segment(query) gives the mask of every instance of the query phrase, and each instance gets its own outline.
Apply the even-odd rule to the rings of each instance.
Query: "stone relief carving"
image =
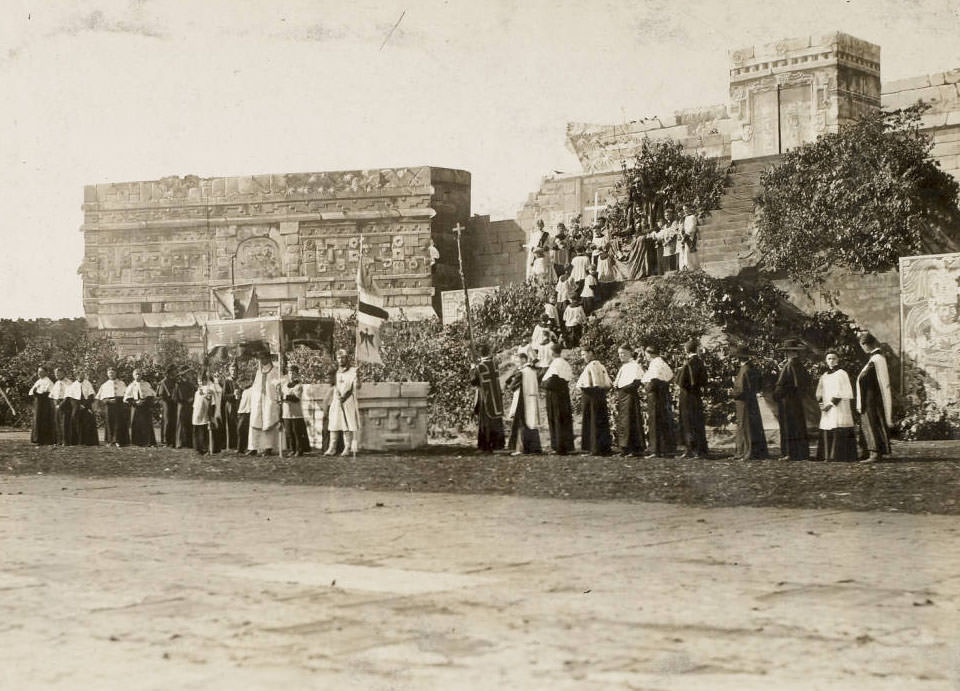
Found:
[[[236,276],[243,278],[275,278],[280,276],[282,271],[279,248],[275,242],[267,237],[255,237],[244,241],[238,246],[236,264]]]

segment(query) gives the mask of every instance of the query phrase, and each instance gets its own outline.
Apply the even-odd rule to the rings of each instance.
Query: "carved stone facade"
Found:
[[[732,134],[731,153],[733,160],[777,154],[815,140],[818,135],[837,131],[839,126],[880,107],[880,47],[842,33],[832,34],[785,40],[733,51],[731,55],[730,84],[730,113],[740,126]]]
[[[261,314],[343,314],[353,311],[356,301],[355,278],[362,233],[366,255],[390,313],[415,319],[435,316],[440,291],[453,286],[449,271],[431,272],[427,247],[431,238],[441,251],[440,264],[457,265],[451,228],[470,219],[470,175],[466,171],[427,167],[218,178],[170,177],[153,181],[86,186],[83,192],[85,256],[81,268],[85,313],[91,325],[117,338],[123,352],[143,350],[163,332],[199,346],[201,324],[219,315],[214,290],[226,295],[231,285],[256,287]]]

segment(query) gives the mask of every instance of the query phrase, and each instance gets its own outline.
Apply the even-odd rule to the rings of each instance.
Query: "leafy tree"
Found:
[[[959,185],[931,156],[932,141],[920,129],[920,116],[929,106],[920,103],[907,109],[869,114],[836,133],[828,134],[783,155],[779,163],[761,174],[761,192],[757,199],[757,243],[763,267],[785,273],[805,289],[822,286],[832,266],[840,266],[864,273],[881,272],[897,268],[899,256],[960,249],[960,210],[957,205]]]
[[[606,209],[607,220],[616,230],[635,229],[643,222],[652,229],[661,217],[665,207],[672,204],[678,208],[684,204],[690,204],[701,213],[717,208],[726,182],[728,167],[716,159],[707,158],[701,154],[689,154],[680,143],[672,140],[651,140],[645,137],[631,167],[624,163],[622,177],[617,186],[618,201]]]

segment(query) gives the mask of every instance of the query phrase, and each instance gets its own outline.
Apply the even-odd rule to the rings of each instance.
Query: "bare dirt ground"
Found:
[[[48,473],[86,477],[150,477],[252,481],[403,491],[496,494],[593,500],[604,499],[675,503],[697,506],[762,506],[918,513],[960,514],[960,441],[894,443],[895,461],[876,464],[760,461],[654,459],[610,457],[477,455],[470,447],[429,447],[422,451],[399,454],[360,454],[353,458],[325,457],[316,451],[300,458],[248,457],[229,452],[203,457],[190,450],[92,447],[33,447],[22,433],[0,434],[0,476]]]
[[[742,691],[776,689],[950,690],[960,683],[960,543],[957,517],[852,512],[832,509],[708,508],[622,501],[578,501],[495,495],[390,492],[258,482],[187,480],[185,470],[206,475],[233,463],[225,457],[206,466],[192,456],[181,461],[176,478],[0,474],[0,555],[0,688],[77,690],[318,689],[410,690],[433,689],[617,689]],[[550,459],[461,459],[362,457],[348,474],[346,461],[325,466],[344,483],[420,478],[427,468],[470,469],[455,487],[515,492],[500,477],[522,478],[523,489],[545,493]],[[106,457],[132,474],[154,472],[173,452],[114,453],[104,449],[80,455],[87,464]],[[606,495],[620,478],[644,475],[644,469],[616,470],[602,462],[611,477],[589,490]],[[300,463],[256,470],[297,479]],[[741,471],[718,463],[707,466],[710,478]],[[30,456],[66,465],[67,452]],[[616,496],[654,484],[647,478]],[[428,474],[439,489],[449,476]],[[859,474],[866,469],[844,468],[828,472]],[[301,467],[322,466],[321,459],[306,459]],[[882,478],[904,467],[882,466]],[[578,477],[589,477],[587,458]],[[492,469],[502,461],[508,475]]]

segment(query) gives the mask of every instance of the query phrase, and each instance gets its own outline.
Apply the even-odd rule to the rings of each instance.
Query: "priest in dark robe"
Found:
[[[593,351],[588,348],[581,348],[581,352],[586,364],[577,382],[578,387],[582,393],[581,448],[585,455],[608,455],[611,450],[611,440],[607,394],[613,383],[605,367],[595,357]]]
[[[861,415],[861,426],[869,456],[860,462],[868,463],[877,462],[884,456],[891,453],[889,430],[892,426],[892,394],[888,369],[886,360],[882,353],[877,340],[872,334],[865,332],[858,338],[862,348],[869,356],[869,360],[858,375],[857,382],[857,408]]]
[[[130,440],[132,444],[143,447],[156,446],[156,439],[153,424],[153,404],[155,397],[155,392],[151,385],[146,380],[142,379],[140,371],[135,369],[132,374],[133,380],[128,386],[124,395],[124,400],[131,408],[130,429]]]
[[[62,446],[75,445],[75,440],[73,432],[73,399],[69,398],[67,393],[73,382],[61,368],[54,368],[54,382],[50,391],[50,400],[53,405],[57,445]]]
[[[781,453],[780,461],[800,461],[809,459],[809,445],[806,418],[804,407],[804,399],[809,393],[809,385],[807,375],[799,359],[804,347],[799,341],[790,339],[781,346],[787,357],[780,369],[774,391],[774,399],[777,403]]]
[[[47,375],[46,369],[42,366],[37,369],[37,380],[32,386],[28,394],[33,403],[33,414],[31,436],[31,442],[38,445],[52,445],[56,443],[56,434],[53,408],[49,397],[53,382]]]
[[[161,381],[157,388],[157,398],[160,402],[161,412],[160,441],[161,445],[172,448],[176,446],[177,432],[178,412],[176,367],[168,367],[166,375]]]
[[[129,445],[129,413],[123,399],[126,389],[125,383],[116,377],[116,369],[111,367],[107,371],[107,380],[100,386],[96,397],[103,408],[105,420],[105,444],[121,447]]]
[[[489,343],[481,343],[478,348],[481,360],[472,368],[470,375],[471,383],[477,387],[475,396],[474,413],[478,418],[478,448],[480,452],[491,453],[504,448],[505,436],[503,421],[503,397],[498,376],[498,366],[491,356]]]
[[[73,403],[73,434],[77,444],[92,446],[99,445],[99,435],[95,415],[93,411],[93,403],[96,393],[85,372],[80,372],[67,393]]]
[[[177,430],[176,449],[193,449],[193,406],[196,387],[189,369],[180,373],[180,379],[177,385]]]
[[[702,359],[699,354],[699,342],[694,339],[686,342],[685,349],[687,358],[677,377],[679,392],[678,398],[680,422],[685,448],[681,458],[699,459],[708,457],[708,449],[706,436],[704,407],[702,397],[703,388],[707,385],[707,373]]]
[[[624,345],[617,349],[621,364],[614,381],[617,409],[617,442],[622,456],[640,456],[645,449],[644,428],[639,393],[643,371],[639,363],[635,361],[633,350],[628,346]]]
[[[649,346],[644,350],[648,362],[646,370],[641,378],[646,393],[647,411],[648,442],[647,449],[650,453],[646,458],[669,457],[674,454],[676,447],[670,400],[669,382],[674,378],[672,370],[659,354],[659,350],[653,346]]]
[[[222,409],[223,427],[225,436],[224,443],[224,448],[238,450],[237,421],[237,410],[242,392],[236,383],[236,364],[231,364],[228,369],[228,374],[222,381]]]
[[[556,454],[567,455],[574,450],[573,420],[569,386],[573,376],[572,368],[562,356],[561,346],[555,342],[551,345],[553,358],[543,375],[540,386],[545,391],[547,419],[551,438],[551,447]]]
[[[736,454],[733,460],[762,460],[769,456],[757,396],[761,392],[762,376],[760,372],[752,363],[749,354],[744,347],[738,346],[732,353],[733,357],[741,362],[740,367],[735,377],[732,393],[735,403],[737,422],[736,439]]]
[[[539,390],[537,373],[525,352],[521,350],[514,355],[514,362],[518,369],[507,378],[506,386],[513,394],[511,409],[512,423],[509,447],[513,450],[511,455],[543,453],[539,432]]]

